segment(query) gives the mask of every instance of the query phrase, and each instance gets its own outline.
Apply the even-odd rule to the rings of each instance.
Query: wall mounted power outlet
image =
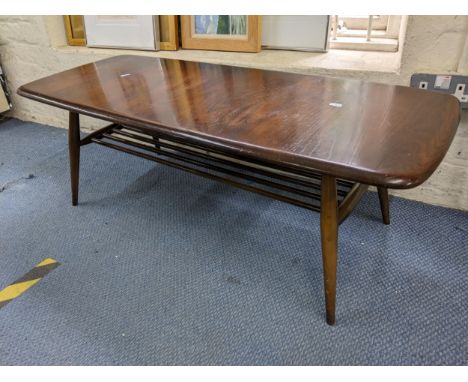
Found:
[[[444,75],[422,74],[414,74],[411,78],[410,86],[421,89],[441,92],[455,96],[460,102],[462,108],[468,108],[468,76],[452,75]]]
[[[459,83],[456,87],[455,94],[454,94],[462,103],[467,102],[468,102],[468,95],[465,95],[465,84]]]

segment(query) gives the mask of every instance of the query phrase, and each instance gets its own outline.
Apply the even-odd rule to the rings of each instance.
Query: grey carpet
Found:
[[[0,124],[0,201],[0,290],[48,256],[63,264],[13,302],[0,309],[0,365],[62,364],[91,365],[233,364],[238,365],[395,364],[467,364],[468,320],[468,213],[395,198],[391,198],[391,226],[381,224],[377,195],[370,192],[340,229],[336,328],[325,324],[318,214],[94,145],[82,149],[80,206],[70,206],[66,130],[12,120]]]

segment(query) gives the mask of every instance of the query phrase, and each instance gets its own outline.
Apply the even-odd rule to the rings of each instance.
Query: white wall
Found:
[[[420,72],[449,74],[453,73],[468,74],[468,16],[409,16],[405,21],[403,44],[398,53],[331,51],[327,54],[278,51],[263,51],[257,54],[243,53],[187,51],[149,53],[134,51],[130,53],[176,58],[303,73],[357,78],[370,81],[407,85],[412,74]],[[60,127],[67,127],[67,112],[19,97],[14,93],[20,85],[56,72],[124,52],[105,49],[94,49],[66,46],[62,16],[0,16],[0,54],[13,95],[14,109],[10,115],[23,120],[34,121]],[[416,189],[394,192],[400,196],[439,205],[468,210],[468,112],[464,112],[462,122],[450,151],[437,171],[428,182]],[[84,117],[82,124],[84,128],[92,129],[102,125],[99,121]]]

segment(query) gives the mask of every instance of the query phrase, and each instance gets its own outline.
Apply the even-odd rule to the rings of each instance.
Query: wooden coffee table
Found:
[[[388,188],[413,188],[424,182],[435,170],[448,150],[459,123],[460,107],[457,99],[452,96],[405,87],[334,78],[312,76],[157,58],[125,55],[77,67],[22,86],[17,92],[24,97],[69,110],[69,149],[72,197],[72,205],[78,205],[78,193],[80,146],[95,143],[154,161],[319,212],[321,221],[321,236],[327,324],[335,324],[335,310],[338,226],[350,213],[371,184],[377,187],[384,224],[389,224]],[[110,121],[110,125],[80,139],[79,114]]]

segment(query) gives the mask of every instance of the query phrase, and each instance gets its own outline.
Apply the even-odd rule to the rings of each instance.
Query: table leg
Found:
[[[155,137],[152,137],[154,142],[154,145],[156,149],[160,149],[159,138]]]
[[[389,223],[390,225],[389,208],[389,204],[388,189],[384,187],[378,187],[378,193],[380,204],[381,212],[384,224],[388,225]]]
[[[326,320],[329,325],[335,325],[336,285],[337,259],[338,223],[338,216],[337,195],[336,180],[333,176],[323,175],[321,183],[321,211],[320,215],[321,223],[321,237],[324,283],[326,310]]]
[[[75,207],[78,203],[79,173],[80,151],[80,133],[79,114],[74,112],[70,111],[69,116],[69,126],[68,135],[69,153],[70,173],[71,181],[72,203]]]

